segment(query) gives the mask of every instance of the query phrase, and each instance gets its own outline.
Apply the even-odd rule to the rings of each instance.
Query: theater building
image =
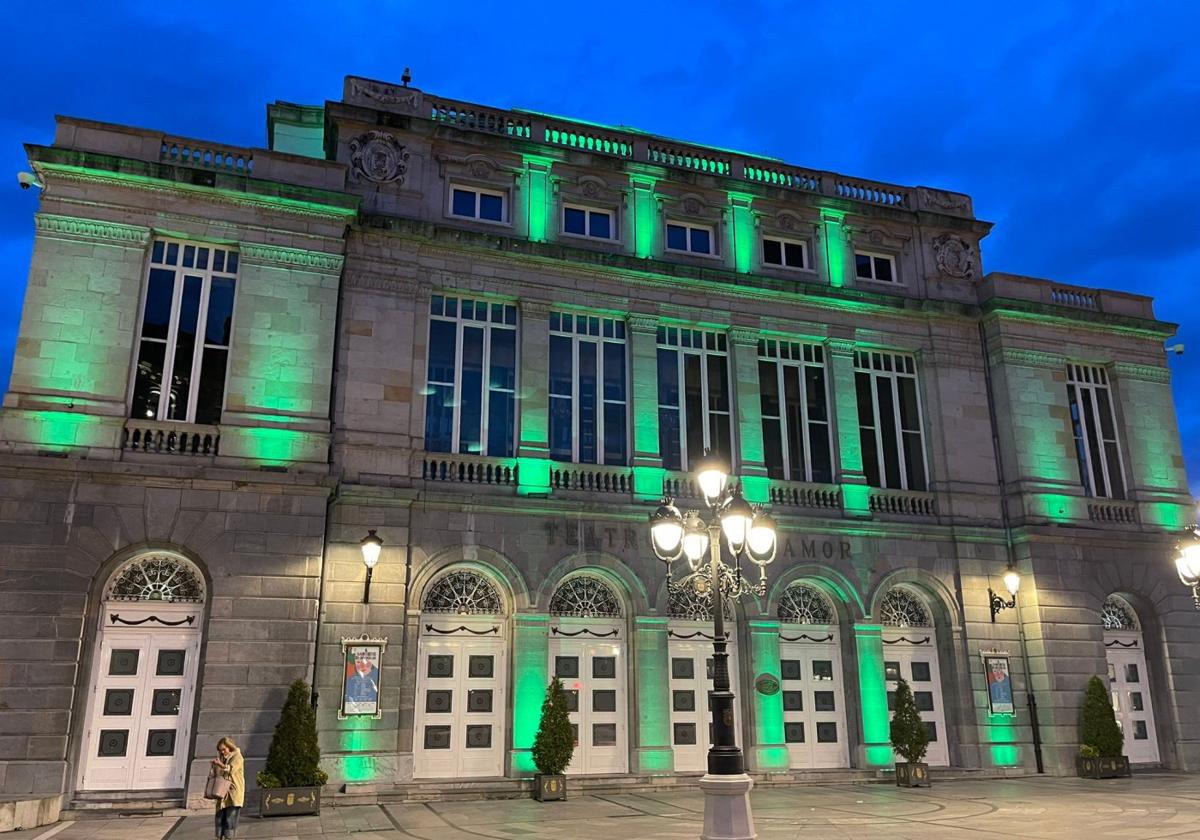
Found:
[[[930,733],[930,764],[995,773],[1033,773],[1032,692],[1046,772],[1072,773],[1084,685],[1092,674],[1108,678],[1132,762],[1187,770],[1200,766],[1200,617],[1173,571],[1174,540],[1193,518],[1162,343],[1175,332],[1144,297],[983,270],[981,242],[991,229],[959,192],[888,184],[546,114],[470,105],[411,88],[350,77],[336,102],[269,105],[267,148],[239,148],[62,116],[52,145],[27,147],[43,189],[14,365],[0,423],[0,792],[84,807],[110,801],[196,801],[217,738],[231,735],[259,770],[289,681],[313,678],[330,796],[481,780],[514,792],[533,769],[531,749],[547,680],[557,672],[567,686],[579,743],[568,773],[629,784],[696,777],[707,752],[712,620],[702,596],[669,595],[646,520],[665,493],[686,508],[700,505],[691,470],[706,447],[727,454],[748,500],[771,508],[781,535],[766,594],[728,605],[739,741],[758,780],[869,777],[892,766],[887,709],[896,678],[909,680]],[[376,703],[365,693],[343,703],[355,645],[379,645]],[[1007,659],[1013,704],[997,712],[982,657]],[[1010,562],[1022,577],[1015,606],[993,612],[990,598]],[[372,529],[384,543],[368,590],[360,542]]]

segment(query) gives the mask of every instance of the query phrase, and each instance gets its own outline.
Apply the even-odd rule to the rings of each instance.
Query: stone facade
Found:
[[[648,776],[681,769],[672,669],[685,634],[648,541],[647,516],[664,492],[698,505],[690,477],[670,467],[660,379],[667,330],[723,336],[732,455],[748,499],[770,505],[782,538],[764,593],[735,609],[739,737],[754,772],[789,775],[807,771],[783,696],[756,691],[757,677],[776,676],[801,632],[780,624],[779,601],[792,583],[812,586],[837,618],[808,639],[835,646],[837,733],[848,768],[869,771],[891,765],[885,702],[892,659],[931,663],[941,763],[1014,772],[1034,767],[1028,689],[1037,700],[1046,770],[1072,772],[1083,683],[1109,669],[1100,608],[1114,594],[1137,613],[1156,764],[1189,769],[1200,764],[1200,726],[1187,711],[1200,701],[1200,671],[1187,651],[1200,639],[1200,621],[1171,567],[1175,534],[1192,516],[1161,342],[1174,332],[1142,297],[982,271],[980,242],[991,226],[974,218],[967,195],[870,182],[621,131],[445,100],[417,90],[348,77],[342,99],[318,108],[277,103],[268,110],[272,150],[236,149],[63,117],[53,146],[28,148],[45,188],[13,372],[0,422],[0,793],[81,797],[142,788],[175,798],[198,794],[214,740],[229,734],[242,744],[252,772],[260,768],[289,681],[314,680],[325,765],[334,785],[405,783],[429,773],[429,653],[493,634],[501,705],[486,724],[499,775],[525,776],[543,688],[567,639],[611,637],[621,669],[615,723],[595,723],[597,766]],[[159,552],[203,576],[197,670],[183,697],[178,783],[96,783],[95,730],[116,726],[88,698],[113,684],[102,660],[113,574]],[[218,424],[129,415],[142,382],[152,246],[160,241],[230,249],[240,255]],[[621,464],[552,460],[552,339],[568,314],[620,326],[622,397],[604,397],[624,419]],[[823,422],[832,462],[825,480],[783,479],[763,418],[760,342],[793,343],[821,356]],[[511,386],[497,344],[480,393],[503,452],[471,451],[463,419],[467,369],[455,359],[457,453],[431,443],[438,354],[430,324],[439,317],[461,329],[515,329]],[[1090,496],[1081,477],[1067,378],[1070,363],[1105,371],[1121,491]],[[346,642],[385,637],[378,718],[340,714]],[[897,408],[900,483],[862,445],[882,423],[893,364],[913,366],[915,408]],[[494,587],[500,608],[483,617],[423,611],[439,579],[459,569]],[[553,615],[549,604],[562,583],[583,573],[612,594],[619,617]],[[982,653],[1009,656],[1016,715],[991,714]],[[924,605],[933,626],[888,624],[881,605],[896,586]],[[988,597],[1010,560],[1023,576],[1017,608],[992,615]],[[370,528],[385,541],[366,604],[359,541]],[[569,233],[566,208],[607,215],[606,237]],[[793,265],[768,260],[763,239],[792,244]],[[708,237],[676,248],[681,227]],[[464,214],[455,188],[475,197]],[[860,390],[868,368],[883,377]]]

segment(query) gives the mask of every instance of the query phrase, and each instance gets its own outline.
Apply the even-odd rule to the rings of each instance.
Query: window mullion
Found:
[[[201,292],[197,322],[197,339],[193,354],[189,392],[189,407],[187,417],[187,422],[194,422],[196,414],[203,354],[206,347],[208,304],[211,287],[211,274],[207,270],[201,274]]]
[[[488,432],[491,394],[490,367],[492,336],[490,321],[486,321],[482,323],[483,343],[481,384],[480,450],[478,454],[482,456],[489,456],[489,437]]]
[[[681,345],[676,347],[677,375],[678,392],[677,408],[678,414],[677,433],[680,449],[680,464],[685,471],[691,467],[688,456],[686,443],[687,437],[686,433],[688,417],[686,386],[686,360],[687,354]]]
[[[177,266],[173,267],[174,275],[171,313],[166,343],[162,376],[160,384],[159,403],[155,418],[160,421],[167,421],[170,403],[170,384],[172,380],[175,355],[175,350],[183,289],[183,277]]]
[[[798,378],[798,392],[800,400],[800,410],[801,416],[798,437],[804,444],[804,466],[805,474],[801,480],[812,482],[812,451],[813,445],[810,430],[808,407],[808,397],[807,364],[801,363],[796,366],[796,374]],[[803,357],[803,348],[800,353]]]
[[[456,333],[454,381],[452,385],[453,405],[453,423],[451,447],[451,451],[456,454],[460,452],[461,434],[461,409],[463,397],[463,347],[465,339],[465,323],[456,316],[455,321]]]
[[[870,385],[870,396],[872,403],[872,412],[874,423],[874,435],[876,444],[881,486],[887,487],[887,475],[885,455],[883,448],[883,432],[880,412],[877,382],[880,375],[872,369],[867,371]]]
[[[900,402],[901,398],[899,384],[900,378],[899,374],[894,373],[889,378],[890,385],[892,392],[892,407],[894,416],[897,453],[897,459],[900,473],[901,489],[910,490],[904,446],[904,438],[905,432],[902,419]]]
[[[785,367],[781,358],[777,357],[772,361],[777,381],[779,433],[781,444],[781,449],[785,479],[794,480],[790,470],[790,458],[789,437],[787,433],[787,419],[785,407],[786,403],[786,382]]]
[[[1103,426],[1100,421],[1099,400],[1103,393],[1101,388],[1093,386],[1092,391],[1091,421],[1094,425],[1096,444],[1100,451],[1088,460],[1096,460],[1100,471],[1104,478],[1104,497],[1112,497],[1113,486],[1108,472],[1105,448],[1105,439],[1103,433]]]
[[[580,341],[577,334],[571,334],[572,367],[572,396],[571,400],[572,412],[572,461],[580,464],[580,443],[582,428],[581,392],[581,373],[579,359],[579,347]]]

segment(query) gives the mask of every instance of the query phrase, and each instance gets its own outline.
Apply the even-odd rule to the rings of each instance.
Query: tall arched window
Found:
[[[105,594],[106,600],[125,601],[162,601],[174,603],[198,603],[204,601],[204,586],[202,577],[197,569],[185,560],[174,555],[152,554],[129,561],[115,573],[108,586]]]
[[[679,588],[670,590],[668,594],[668,610],[671,618],[683,620],[704,621],[712,621],[713,615],[713,608],[711,594],[707,592],[703,594],[697,592],[694,587],[687,585]],[[735,619],[735,611],[731,598],[722,599],[723,613],[726,619],[731,621]]]
[[[933,622],[927,607],[917,595],[905,587],[896,586],[892,588],[885,596],[880,605],[880,620],[885,626],[902,627],[933,627]]]

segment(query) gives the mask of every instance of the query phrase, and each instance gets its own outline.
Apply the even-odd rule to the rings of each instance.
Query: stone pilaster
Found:
[[[831,338],[824,343],[827,360],[827,369],[830,380],[829,390],[833,397],[831,408],[836,431],[836,463],[834,481],[842,486],[843,506],[846,513],[853,516],[866,517],[870,515],[867,483],[863,466],[853,354],[855,345],[853,341]]]
[[[627,321],[632,378],[630,414],[633,419],[633,447],[631,463],[634,469],[634,497],[639,500],[654,500],[661,497],[663,474],[659,435],[657,355],[657,318],[651,315],[631,314]]]
[[[890,717],[887,706],[887,692],[884,668],[884,655],[880,625],[855,624],[853,629],[858,666],[859,711],[861,718],[862,741],[857,749],[856,765],[861,768],[886,767],[894,764],[890,739]]]
[[[758,367],[758,331],[734,327],[729,334],[732,359],[731,371],[737,416],[735,448],[740,455],[736,470],[741,477],[744,496],[750,501],[761,504],[769,501],[769,485],[765,463]]]
[[[519,442],[518,449],[520,486],[518,491],[524,495],[548,494],[550,490],[549,479],[548,404],[549,303],[522,300],[520,304],[521,315],[520,346]]]
[[[507,764],[509,776],[529,776],[536,771],[531,752],[540,721],[541,710],[549,677],[549,621],[547,616],[534,614],[517,614],[513,622],[512,666],[513,682],[512,747]]]
[[[749,621],[750,655],[750,683],[746,690],[749,701],[742,706],[750,711],[751,719],[745,752],[749,769],[760,772],[779,772],[788,769],[789,758],[784,736],[782,692],[777,690],[772,694],[759,693],[756,683],[759,675],[771,675],[779,686],[781,678],[779,621]]]
[[[668,774],[674,771],[670,715],[668,619],[653,617],[638,617],[634,619],[633,653],[636,672],[634,690],[632,695],[636,716],[636,740],[633,759],[634,772],[649,775]]]

